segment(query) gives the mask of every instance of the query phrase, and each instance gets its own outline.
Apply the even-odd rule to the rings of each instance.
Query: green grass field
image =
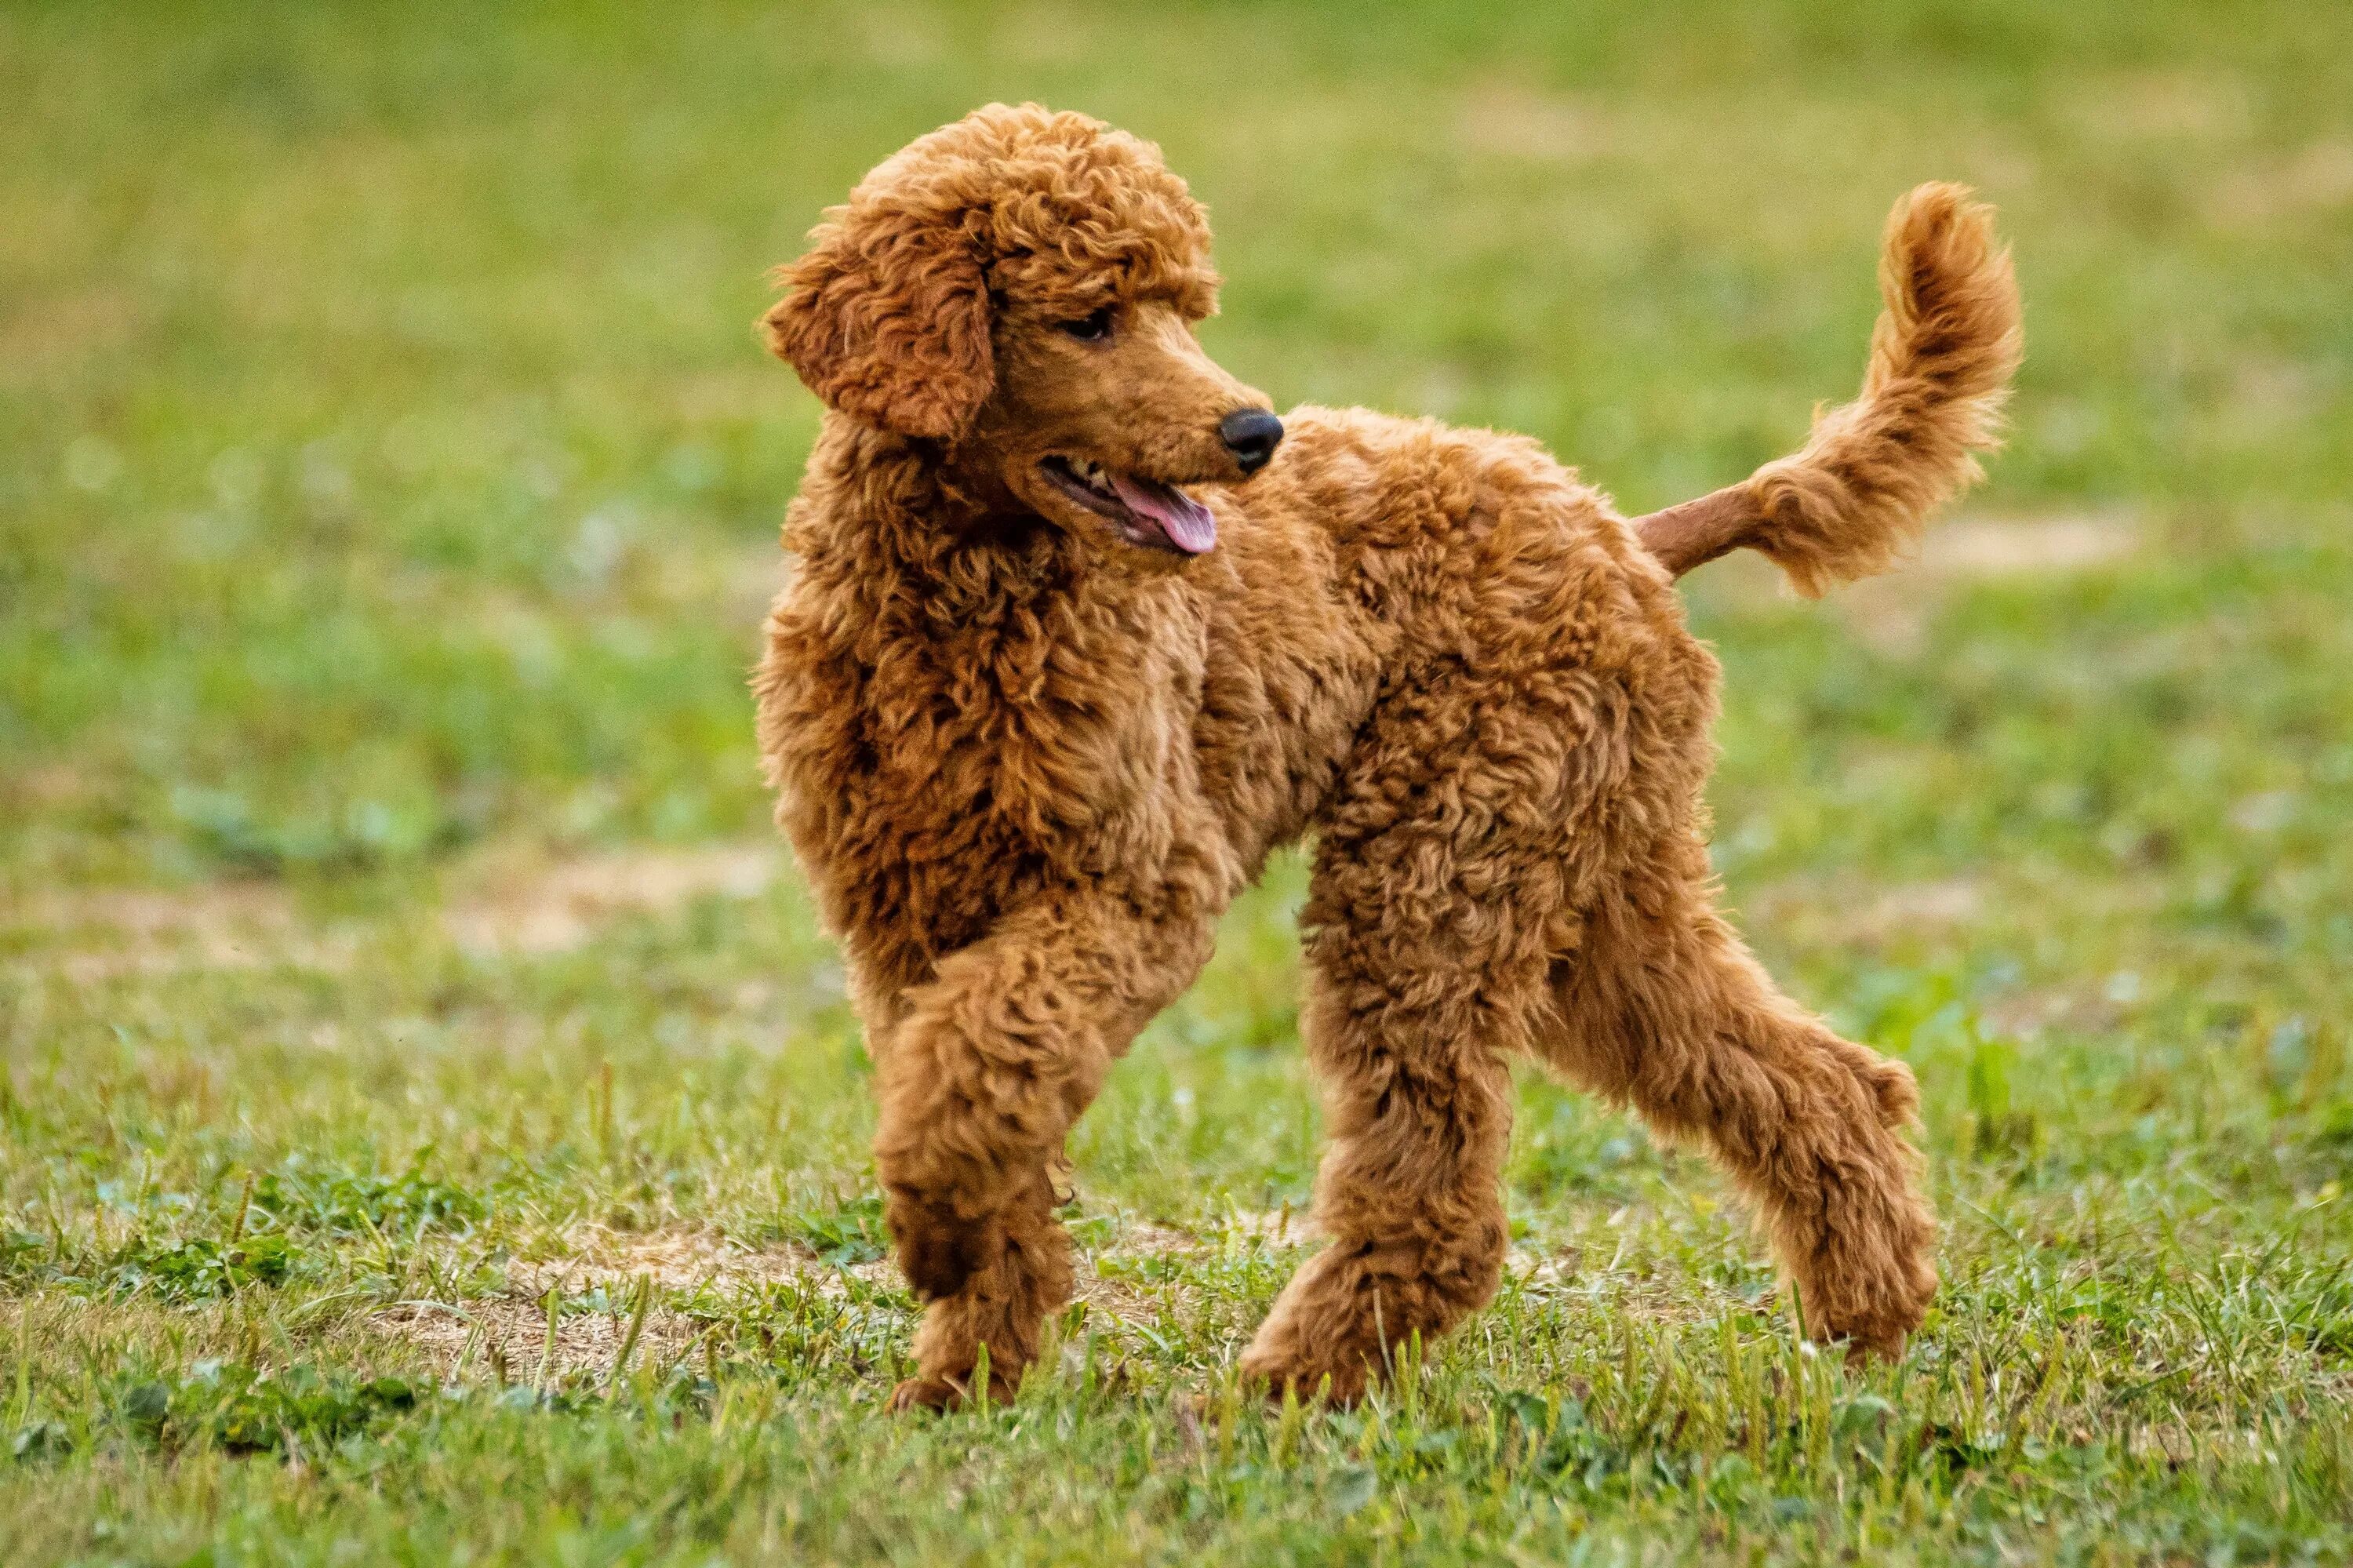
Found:
[[[2353,1557],[2353,18],[2341,4],[1940,3],[1314,8],[1269,3],[1151,6],[0,5],[0,1560],[11,1563],[2345,1562]],[[833,958],[766,823],[744,680],[817,406],[754,340],[766,269],[880,156],[981,101],[1028,97],[1092,111],[1158,140],[1213,210],[1229,287],[1208,346],[1278,401],[1354,401],[1531,430],[1636,510],[1695,494],[1788,447],[1861,370],[1881,216],[1917,179],[1968,179],[2001,207],[2028,296],[2030,348],[2010,452],[1906,573],[1807,606],[1740,561],[1694,579],[1693,614],[1727,666],[1716,852],[1731,903],[1794,991],[1919,1072],[1947,1288],[1905,1363],[1860,1372],[1799,1348],[1790,1306],[1712,1171],[1529,1075],[1509,1168],[1515,1250],[1497,1304],[1363,1411],[1264,1413],[1237,1396],[1233,1358],[1295,1261],[1318,1133],[1295,1036],[1294,862],[1233,913],[1212,972],[1127,1058],[1073,1141],[1085,1296],[1014,1405],[913,1420],[881,1410],[913,1322],[871,1199],[865,1063]]]

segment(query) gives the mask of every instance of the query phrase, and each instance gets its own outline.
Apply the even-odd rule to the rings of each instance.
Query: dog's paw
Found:
[[[961,1407],[972,1398],[972,1382],[968,1374],[965,1378],[919,1377],[903,1380],[893,1388],[887,1407],[895,1414],[920,1411],[941,1412]],[[1016,1392],[1007,1380],[992,1372],[988,1383],[988,1397],[991,1404],[1000,1405],[1011,1403]]]
[[[903,1379],[893,1389],[888,1403],[889,1409],[894,1413],[915,1411],[938,1411],[950,1408],[964,1398],[964,1388],[957,1383],[944,1378],[919,1378]]]
[[[1281,1406],[1288,1396],[1303,1405],[1322,1402],[1336,1409],[1353,1408],[1366,1394],[1373,1370],[1361,1360],[1353,1368],[1314,1360],[1246,1354],[1240,1366],[1244,1385],[1271,1406]]]
[[[1921,1328],[1938,1287],[1938,1277],[1934,1259],[1935,1231],[1925,1209],[1914,1202],[1898,1206],[1886,1227],[1877,1233],[1845,1237],[1845,1274],[1834,1277],[1817,1268],[1810,1287],[1800,1285],[1800,1304],[1809,1317],[1811,1337],[1824,1345],[1842,1342],[1850,1361],[1902,1360],[1912,1335]]]

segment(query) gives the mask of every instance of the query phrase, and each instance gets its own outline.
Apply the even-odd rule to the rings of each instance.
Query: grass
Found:
[[[0,22],[0,1556],[10,1562],[2342,1562],[2353,1553],[2353,41],[2337,5],[1897,4],[1883,5],[1001,7],[7,6]],[[1360,1413],[1258,1412],[1234,1396],[1234,1353],[1297,1257],[1316,1122],[1295,1044],[1293,862],[1233,914],[1211,973],[1125,1060],[1072,1144],[1087,1294],[1016,1404],[923,1422],[880,1411],[913,1324],[871,1201],[864,1062],[832,959],[765,827],[743,678],[815,407],[752,341],[765,269],[881,154],[981,100],[1024,95],[1091,109],[1159,139],[1215,211],[1229,289],[1209,347],[1278,397],[1366,402],[1530,429],[1640,509],[1696,493],[1784,448],[1860,368],[1878,217],[1917,178],[1968,178],[2001,205],[2029,294],[2031,360],[1996,480],[1909,574],[1817,607],[1786,602],[1742,562],[1708,569],[1690,596],[1728,670],[1716,849],[1732,903],[1791,988],[1920,1073],[1947,1288],[1903,1365],[1859,1372],[1814,1355],[1714,1174],[1541,1079],[1525,1080],[1510,1172],[1515,1253],[1498,1303]]]

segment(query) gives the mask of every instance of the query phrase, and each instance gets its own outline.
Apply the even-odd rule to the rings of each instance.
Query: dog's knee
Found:
[[[967,1218],[957,1214],[952,1206],[903,1189],[893,1188],[885,1201],[885,1220],[892,1236],[902,1272],[918,1298],[932,1300],[956,1295],[973,1276],[991,1266],[1004,1248],[1004,1230],[997,1217]]]

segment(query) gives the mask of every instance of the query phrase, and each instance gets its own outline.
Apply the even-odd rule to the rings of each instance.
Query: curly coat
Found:
[[[1953,186],[1923,186],[1896,208],[1882,274],[1887,298],[1862,397],[1821,418],[1807,450],[1725,491],[1633,524],[1528,439],[1353,410],[1295,408],[1261,472],[1226,421],[1267,401],[1206,358],[1189,330],[1216,302],[1205,216],[1152,146],[1089,119],[1030,106],[985,108],[888,159],[818,226],[766,323],[772,344],[829,408],[784,535],[799,567],[772,611],[755,694],[778,815],[844,948],[881,1100],[875,1159],[902,1266],[927,1308],[901,1404],[957,1399],[983,1355],[997,1394],[1009,1393],[1073,1282],[1051,1177],[1067,1132],[1140,1029],[1196,978],[1221,914],[1279,844],[1314,835],[1303,1036],[1326,1093],[1330,1145],[1315,1190],[1324,1246],[1283,1289],[1243,1361],[1269,1387],[1354,1399],[1408,1337],[1442,1334],[1492,1296],[1506,1247],[1499,1178],[1513,1107],[1507,1057],[1524,1052],[1716,1159],[1752,1202],[1819,1337],[1897,1352],[1934,1293],[1933,1219],[1917,1189],[1913,1076],[1784,999],[1716,910],[1704,842],[1718,665],[1686,629],[1672,574],[1734,546],[1762,548],[1805,590],[1885,565],[1928,511],[1970,479],[2019,351],[2015,286],[1985,211]]]

